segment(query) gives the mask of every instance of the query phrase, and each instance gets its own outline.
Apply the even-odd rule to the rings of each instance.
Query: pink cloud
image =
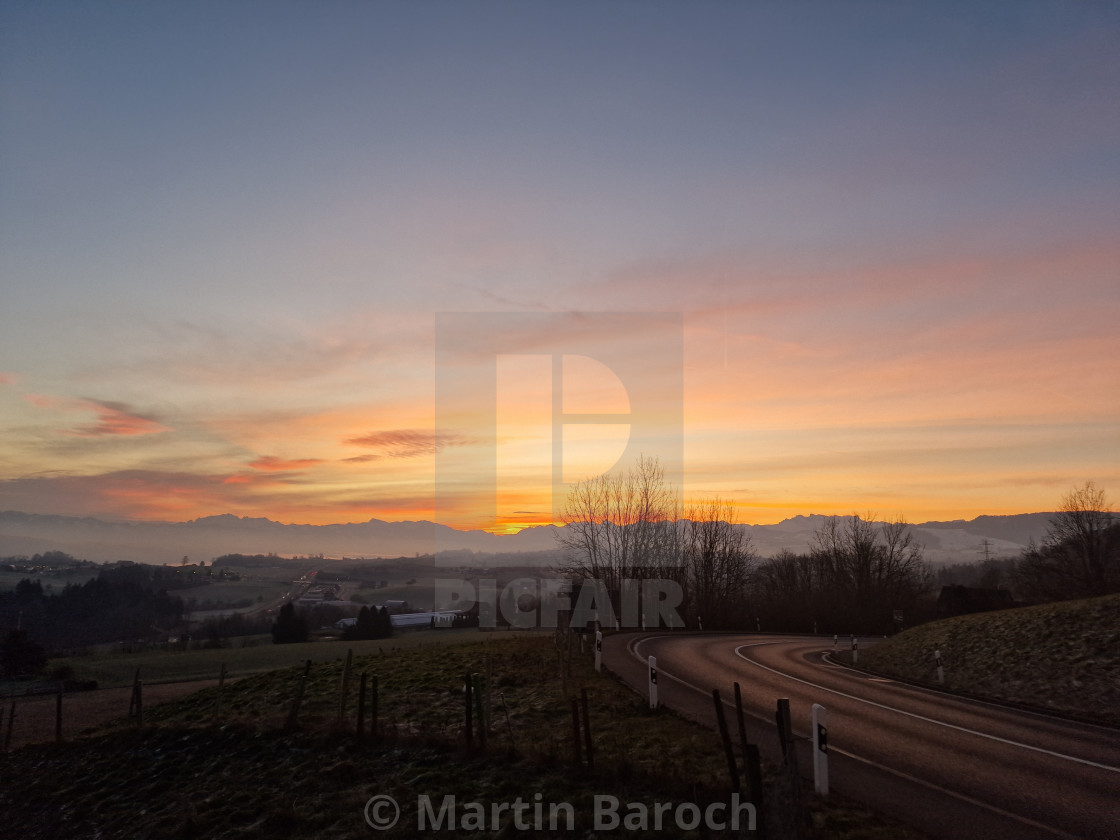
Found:
[[[66,401],[46,395],[31,393],[26,393],[23,397],[27,402],[39,408],[50,409],[65,407]]]
[[[76,411],[94,412],[97,416],[96,422],[82,425],[66,430],[63,434],[80,437],[125,436],[136,436],[168,432],[170,428],[150,418],[136,413],[124,404],[113,402],[102,402],[86,399],[61,398],[47,395],[30,393],[23,395],[26,401],[37,407],[49,410]]]
[[[97,422],[72,429],[69,434],[82,437],[121,436],[133,436],[155,434],[170,431],[169,427],[163,425],[154,420],[132,412],[122,405],[113,403],[98,403],[91,401],[82,401],[87,409],[97,412]]]
[[[15,385],[18,381],[18,376],[12,373],[0,372],[0,385]]]

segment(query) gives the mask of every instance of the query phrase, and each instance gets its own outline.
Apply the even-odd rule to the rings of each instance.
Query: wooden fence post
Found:
[[[364,736],[364,726],[366,699],[367,683],[367,675],[364,671],[360,676],[358,707],[357,712],[356,734],[357,740],[361,741]]]
[[[588,768],[592,770],[594,766],[593,745],[593,739],[591,731],[589,716],[589,702],[586,688],[581,689],[581,700],[584,735],[584,744]]]
[[[731,788],[733,792],[738,792],[740,788],[739,775],[722,703],[718,689],[712,689],[712,695],[715,706],[719,731],[728,764],[729,777],[731,782]]]
[[[138,688],[140,680],[140,668],[137,667],[134,674],[134,678],[132,686],[132,694],[130,699],[130,703],[128,715],[130,717],[135,717],[136,713],[136,706],[138,694]]]
[[[63,739],[63,686],[60,684],[57,690],[56,701],[56,710],[55,733],[56,742],[61,742]]]
[[[578,701],[573,697],[570,702],[571,706],[572,730],[572,742],[574,762],[577,766],[582,764],[580,737],[580,718]]]
[[[372,675],[370,684],[371,692],[370,727],[371,734],[375,740],[379,740],[379,679],[377,675]]]
[[[223,692],[227,671],[226,663],[222,663],[219,676],[219,682],[217,688],[217,696],[215,710],[215,722],[220,724],[221,718]]]
[[[472,676],[475,705],[475,716],[477,721],[478,741],[481,749],[485,750],[487,745],[488,723],[486,712],[486,683],[481,674],[473,674]]]
[[[349,687],[351,669],[352,665],[353,653],[353,649],[348,649],[347,656],[343,670],[341,680],[338,722],[340,726],[345,723],[345,718]]]
[[[796,751],[796,745],[793,735],[790,707],[788,698],[778,699],[776,716],[785,764],[785,783],[788,789],[792,803],[792,812],[789,816],[792,820],[793,837],[798,838],[803,837],[806,815],[802,802],[800,776]]]
[[[293,701],[285,728],[290,731],[297,726],[299,713],[312,664],[312,660],[306,660],[305,669],[299,683],[298,689]]]
[[[512,725],[507,704],[504,698],[504,693],[500,693],[499,696],[502,701],[503,709],[505,714],[505,718],[507,722],[507,728],[510,740],[510,747],[511,751],[516,751],[516,747]]]
[[[734,686],[735,707],[740,743],[741,753],[745,759],[748,742],[745,726],[745,718],[743,708],[740,684],[735,681]]]
[[[469,750],[473,745],[473,739],[472,716],[473,712],[472,693],[472,683],[471,676],[469,673],[464,675],[464,694],[465,716],[465,737],[466,745]]]
[[[777,701],[777,710],[775,716],[782,755],[784,764],[789,765],[793,751],[792,728],[789,703],[788,699],[783,698]],[[794,763],[796,759],[795,753],[793,759]]]
[[[761,761],[758,746],[753,744],[748,744],[746,748],[745,757],[746,772],[749,789],[750,801],[755,805],[757,818],[758,836],[761,840],[765,840],[766,834],[766,827],[764,793],[761,771]]]

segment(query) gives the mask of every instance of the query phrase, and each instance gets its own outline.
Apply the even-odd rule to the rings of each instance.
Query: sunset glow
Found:
[[[614,466],[627,446],[635,393],[602,358],[626,356],[632,335],[595,333],[580,313],[668,313],[681,318],[683,362],[676,371],[650,356],[641,387],[683,381],[682,498],[722,497],[749,523],[769,524],[797,514],[871,512],[921,521],[1050,510],[1070,487],[1089,481],[1120,495],[1120,8],[1107,3],[913,5],[660,3],[268,4],[237,0],[222,5],[13,2],[0,7],[0,284],[0,509],[115,519],[188,519],[224,513],[298,523],[430,519],[506,532],[555,521],[554,479],[566,485]],[[478,433],[478,417],[439,415],[437,382],[454,383],[455,368],[436,359],[438,313],[495,313],[510,342],[494,359],[493,435]],[[557,337],[584,333],[589,353],[554,351]],[[496,487],[470,472],[471,457],[493,462]],[[441,454],[464,455],[462,470],[436,477]]]

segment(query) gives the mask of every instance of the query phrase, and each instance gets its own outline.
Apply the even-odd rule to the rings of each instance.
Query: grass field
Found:
[[[418,634],[381,652],[350,645],[322,645],[339,653],[353,646],[355,655],[344,715],[340,718],[343,662],[335,657],[312,665],[295,731],[283,728],[300,689],[302,667],[248,676],[218,691],[215,687],[146,711],[143,733],[126,721],[105,726],[72,743],[21,748],[0,761],[0,804],[8,831],[22,838],[71,836],[205,838],[277,836],[312,839],[372,836],[362,812],[371,795],[392,796],[405,812],[422,794],[438,804],[446,794],[465,802],[569,802],[578,816],[577,832],[518,832],[507,822],[498,831],[451,831],[452,836],[712,837],[711,833],[685,829],[589,831],[594,795],[607,794],[651,808],[655,802],[725,802],[730,798],[725,759],[716,734],[664,711],[650,712],[647,702],[608,675],[594,673],[589,656],[570,657],[550,633]],[[918,836],[838,798],[825,802],[809,797],[811,828],[802,836],[816,840],[904,840]],[[470,672],[487,677],[488,742],[486,751],[465,744],[463,678]],[[355,739],[358,674],[377,675],[379,685],[377,738]],[[573,756],[571,701],[586,692],[595,751],[593,768]],[[399,840],[418,835],[414,808],[407,818],[377,836]],[[769,801],[781,802],[776,774],[767,771]],[[288,647],[293,659],[313,652],[313,645]]]
[[[177,682],[216,678],[224,663],[228,676],[245,676],[289,667],[308,660],[319,663],[341,660],[351,648],[357,656],[438,644],[455,644],[478,641],[478,630],[447,630],[411,631],[386,640],[345,642],[335,640],[281,645],[273,645],[269,636],[244,637],[232,640],[236,644],[247,638],[254,643],[250,647],[181,651],[148,651],[131,654],[107,654],[51,659],[51,667],[70,666],[77,680],[96,680],[101,688],[120,687],[132,684],[137,668],[146,683]]]
[[[937,684],[934,651],[940,651],[946,688],[995,699],[1022,703],[1113,725],[1120,725],[1120,594],[1097,598],[961,616],[914,627],[861,653],[859,666],[912,681]]]
[[[205,603],[225,605],[245,600],[251,601],[256,605],[273,601],[282,597],[291,589],[291,581],[275,580],[243,579],[234,581],[221,581],[194,587],[173,590],[171,594],[184,600],[195,599],[201,609],[213,608]]]

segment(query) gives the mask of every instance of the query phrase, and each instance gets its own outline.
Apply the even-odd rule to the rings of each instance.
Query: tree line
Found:
[[[349,641],[383,639],[391,637],[393,632],[390,614],[387,608],[363,606],[359,612],[354,624],[344,629],[340,639]],[[307,616],[290,601],[280,608],[276,620],[270,629],[274,644],[300,643],[308,641],[310,637],[310,623]]]
[[[936,570],[937,585],[961,585],[989,590],[1006,589],[1020,604],[1034,604],[1107,595],[1120,592],[1120,525],[1103,490],[1090,481],[1064,494],[1040,544],[1033,542],[1017,556],[948,565]]]
[[[151,567],[136,566],[102,568],[97,577],[82,584],[69,584],[58,593],[46,592],[39,581],[24,579],[10,592],[0,594],[0,626],[19,631],[51,651],[86,647],[90,645],[125,640],[146,640],[163,637],[180,625],[184,609],[183,601],[155,585],[150,574]]]
[[[657,460],[643,458],[628,472],[602,475],[574,485],[567,501],[558,538],[568,555],[557,571],[578,580],[601,581],[619,612],[623,580],[673,580],[684,594],[680,612],[688,627],[732,630],[755,629],[836,632],[883,632],[893,627],[896,611],[913,611],[920,596],[930,588],[930,570],[903,520],[877,524],[869,517],[831,518],[817,533],[810,553],[801,556],[786,552],[764,562],[753,548],[749,535],[736,525],[733,506],[717,498],[681,507]]]
[[[733,506],[717,499],[682,507],[656,459],[643,458],[629,471],[598,476],[575,485],[567,498],[558,539],[566,558],[555,569],[576,581],[601,581],[617,615],[621,608],[623,581],[657,579],[677,582],[684,596],[679,612],[688,626],[708,629],[873,634],[887,633],[937,617],[935,593],[953,580],[951,574],[936,574],[903,518],[877,523],[873,514],[829,518],[815,533],[807,553],[784,551],[770,559],[760,559],[744,530],[736,527]],[[1031,545],[1016,561],[989,561],[967,570],[970,584],[990,587],[1011,586],[1023,604],[1120,592],[1120,531],[1103,492],[1090,482],[1064,496],[1042,546]]]

